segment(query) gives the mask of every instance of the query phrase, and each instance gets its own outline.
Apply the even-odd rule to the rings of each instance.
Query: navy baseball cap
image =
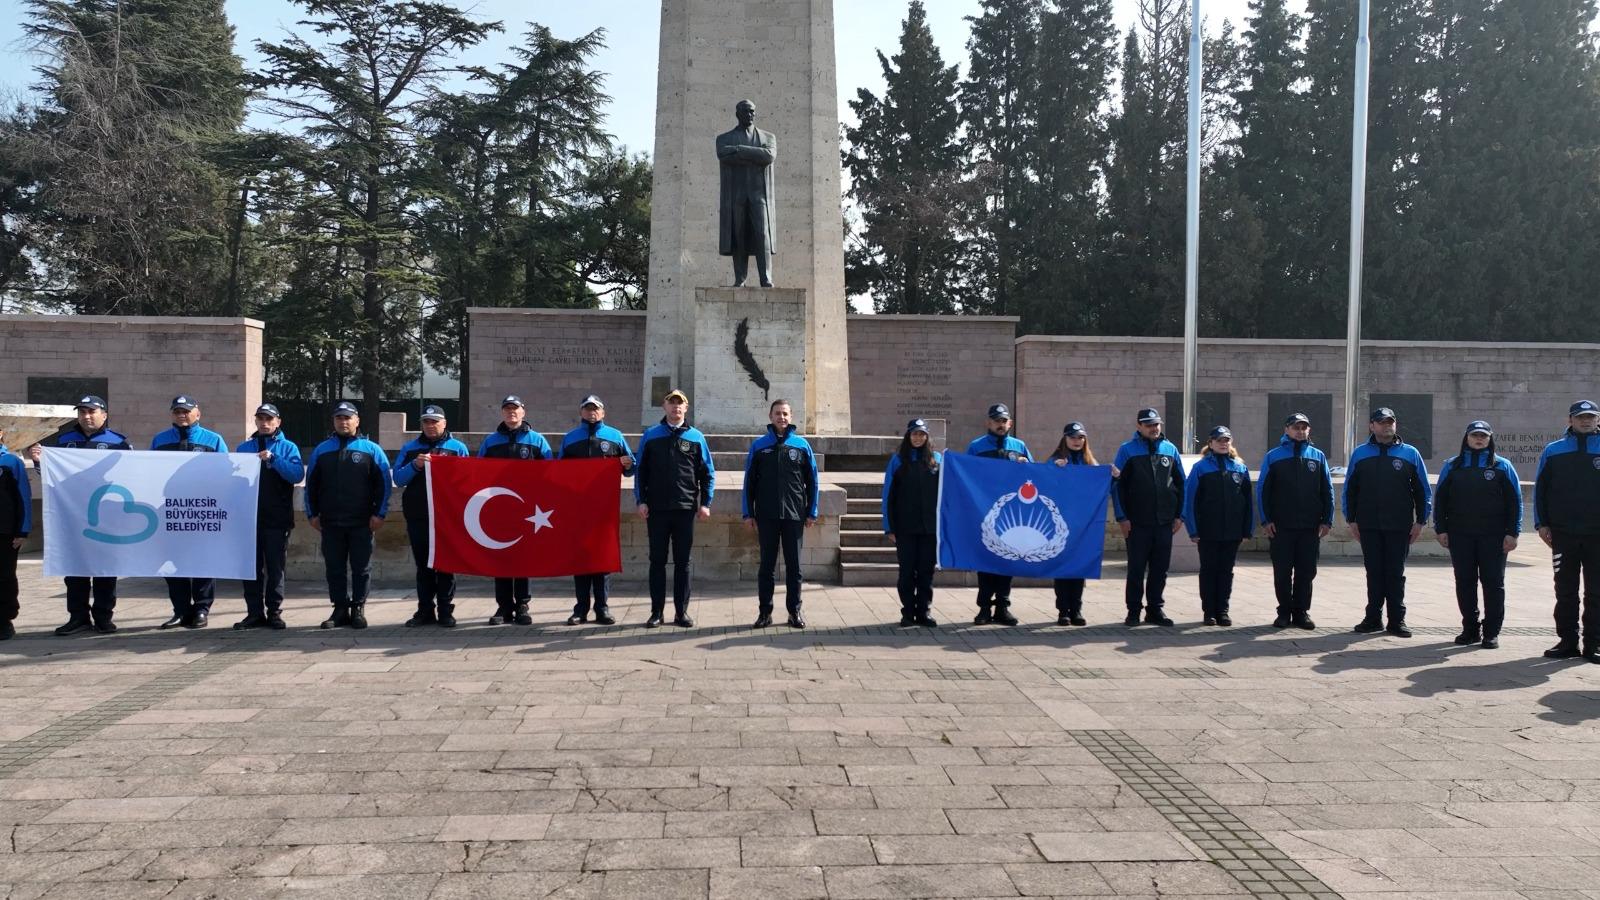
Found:
[[[266,416],[274,418],[281,418],[280,410],[274,404],[268,403],[263,403],[256,408],[254,415],[259,416]]]
[[[333,408],[332,416],[359,416],[359,409],[352,403],[347,401],[341,401]]]
[[[906,433],[908,436],[912,433],[916,432],[929,433],[929,429],[926,421],[922,418],[915,418],[908,422],[906,428]]]
[[[1161,424],[1163,420],[1160,413],[1155,408],[1142,408],[1137,412],[1136,419],[1139,424]]]
[[[589,406],[593,406],[600,409],[604,409],[605,405],[600,398],[596,395],[591,394],[586,397],[580,405],[580,409]]]
[[[1600,415],[1600,405],[1588,400],[1581,400],[1572,404],[1569,410],[1569,417],[1576,417],[1582,415]]]
[[[1385,407],[1381,407],[1373,410],[1370,415],[1369,422],[1378,422],[1386,419],[1397,420],[1397,417],[1392,409]]]
[[[171,402],[171,409],[189,411],[195,409],[198,405],[197,401],[189,395],[177,395]]]
[[[426,405],[421,414],[420,419],[424,421],[433,420],[438,421],[442,421],[447,418],[443,409],[436,405]]]
[[[1493,430],[1489,422],[1482,420],[1474,420],[1467,425],[1465,434],[1482,433],[1492,435]]]
[[[509,406],[513,406],[521,408],[525,408],[523,401],[517,395],[507,395],[502,401],[500,405],[502,409]]]
[[[1296,412],[1287,417],[1284,423],[1285,427],[1300,423],[1310,425],[1310,420],[1304,413]]]
[[[1085,426],[1080,421],[1071,421],[1064,426],[1063,435],[1069,437],[1086,436],[1087,432]]]
[[[1211,430],[1208,439],[1213,440],[1220,438],[1226,437],[1231,439],[1233,436],[1231,431],[1226,425],[1218,425]]]
[[[1007,405],[1003,403],[997,403],[988,408],[987,417],[992,420],[1009,420],[1012,418],[1011,413]]]
[[[75,408],[80,409],[90,409],[107,410],[106,401],[100,397],[95,395],[84,395],[75,403]]]

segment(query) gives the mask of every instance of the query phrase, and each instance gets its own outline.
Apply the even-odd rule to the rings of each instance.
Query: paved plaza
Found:
[[[125,581],[117,635],[51,636],[64,617],[61,588],[26,559],[19,637],[0,646],[0,884],[4,897],[576,897],[861,898],[1018,896],[1600,898],[1600,666],[1540,658],[1553,640],[1549,559],[1532,540],[1512,557],[1510,613],[1498,652],[1452,645],[1458,624],[1448,569],[1419,563],[1410,573],[1412,640],[1350,633],[1360,615],[1361,569],[1326,565],[1318,582],[1315,632],[1271,630],[1270,567],[1262,557],[1241,560],[1231,629],[1200,627],[1193,576],[1175,577],[1167,605],[1179,627],[1124,629],[1118,567],[1087,591],[1088,628],[1057,628],[1048,590],[1018,591],[1019,628],[971,626],[971,590],[942,590],[934,605],[941,629],[899,629],[892,589],[807,586],[807,631],[751,630],[753,585],[702,585],[694,630],[641,628],[648,606],[637,583],[620,585],[615,628],[563,627],[571,603],[563,580],[537,584],[534,628],[488,627],[489,585],[470,579],[455,630],[402,628],[413,606],[405,590],[379,592],[365,632],[317,630],[327,608],[312,584],[295,584],[285,633],[229,630],[242,611],[234,582],[223,583],[211,629],[157,631],[169,608],[160,581]]]

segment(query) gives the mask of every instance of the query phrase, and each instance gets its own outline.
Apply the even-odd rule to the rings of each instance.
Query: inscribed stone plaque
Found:
[[[1277,446],[1283,435],[1284,422],[1292,413],[1303,413],[1311,420],[1312,434],[1311,443],[1320,446],[1330,446],[1337,430],[1333,418],[1333,397],[1329,394],[1285,393],[1268,393],[1265,438],[1263,453]]]
[[[1433,410],[1434,394],[1406,394],[1373,392],[1369,400],[1369,410],[1384,407],[1392,409],[1396,414],[1400,438],[1415,447],[1424,459],[1432,458],[1434,454],[1433,446],[1434,420]]]
[[[108,379],[103,377],[80,377],[28,376],[27,381],[27,403],[34,404],[72,405],[78,398],[87,395],[99,396],[110,404],[111,400],[108,389]]]
[[[1231,394],[1227,392],[1196,392],[1198,414],[1195,423],[1197,446],[1190,448],[1178,447],[1181,453],[1198,453],[1206,444],[1206,436],[1214,426],[1229,424],[1231,409]],[[1166,396],[1166,408],[1164,412],[1168,439],[1176,445],[1181,443],[1184,411],[1182,391],[1167,391]]]

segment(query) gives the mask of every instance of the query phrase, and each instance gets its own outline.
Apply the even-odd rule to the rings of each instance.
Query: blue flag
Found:
[[[1031,464],[946,452],[941,474],[938,515],[938,560],[941,568],[1040,578],[1099,578],[1105,538],[1106,505],[1111,485],[1110,466]]]

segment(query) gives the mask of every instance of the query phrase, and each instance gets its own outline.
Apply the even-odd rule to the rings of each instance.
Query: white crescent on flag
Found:
[[[499,487],[487,487],[473,494],[465,506],[463,517],[464,527],[475,542],[491,550],[502,550],[510,547],[521,541],[521,536],[509,541],[497,541],[489,537],[483,529],[480,519],[483,508],[489,500],[501,496],[511,496],[522,502],[522,497],[510,489]]]

